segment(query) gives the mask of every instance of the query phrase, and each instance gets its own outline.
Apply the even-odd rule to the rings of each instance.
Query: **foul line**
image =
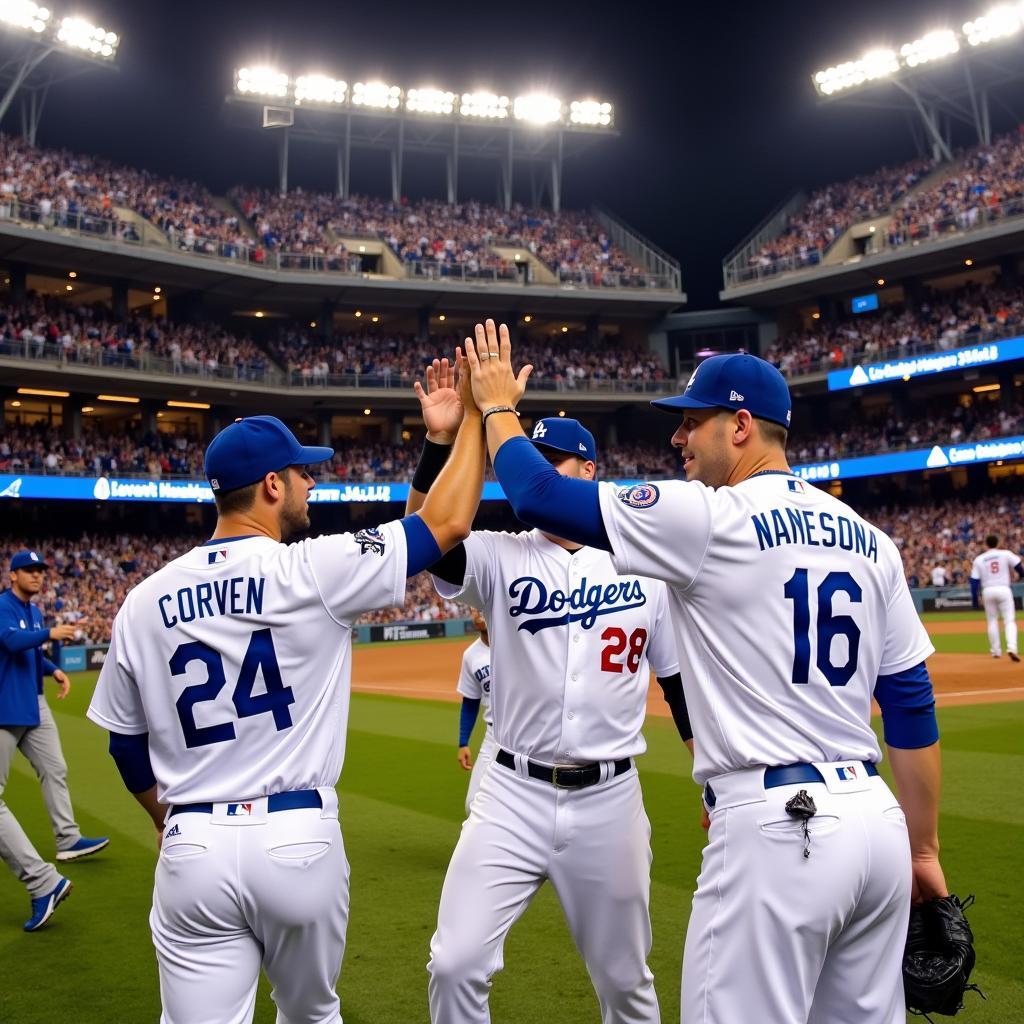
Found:
[[[1024,693],[1024,687],[1016,687],[1014,688],[978,689],[964,691],[948,692],[940,692],[936,694],[936,698],[949,697],[961,697],[983,695],[1018,693]]]

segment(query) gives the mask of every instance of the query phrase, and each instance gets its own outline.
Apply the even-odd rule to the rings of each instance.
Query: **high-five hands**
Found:
[[[463,404],[456,386],[456,365],[447,358],[433,360],[426,370],[426,390],[418,380],[414,384],[414,391],[420,402],[422,415],[427,429],[427,438],[436,443],[452,445],[463,418],[464,412]],[[461,350],[457,350],[457,362],[462,362]]]
[[[517,375],[513,373],[511,362],[511,342],[507,326],[502,323],[498,329],[493,320],[489,319],[483,324],[477,324],[475,330],[475,341],[467,338],[465,358],[469,366],[472,392],[476,404],[482,413],[497,406],[517,406],[525,391],[527,381],[534,367],[529,364],[523,366]]]

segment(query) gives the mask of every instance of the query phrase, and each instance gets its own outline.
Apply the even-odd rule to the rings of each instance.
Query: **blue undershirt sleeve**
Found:
[[[47,676],[53,676],[58,669],[60,667],[44,655],[42,660],[43,674]]]
[[[14,626],[0,633],[0,645],[12,653],[15,653],[40,646],[49,640],[50,629],[44,627],[37,629],[22,629]]]
[[[419,515],[413,514],[400,519],[400,523],[406,535],[407,549],[407,578],[416,575],[435,563],[442,557],[442,553],[430,529]]]
[[[938,741],[939,737],[932,684],[925,663],[921,663],[900,673],[879,676],[875,685],[874,695],[882,713],[885,742],[890,746],[903,749],[911,749],[929,746]]]
[[[1024,579],[1024,562],[1020,562],[1014,567],[1016,572],[1021,579]]]
[[[124,783],[129,792],[136,793],[144,792],[156,784],[149,755],[149,733],[127,734],[110,732],[109,751],[114,760]]]
[[[501,446],[494,461],[495,473],[517,517],[529,525],[561,538],[608,551],[613,550],[602,520],[597,482],[563,476],[547,461],[526,437],[513,437]]]
[[[481,702],[480,698],[463,697],[460,715],[459,734],[459,747],[467,746],[475,724]]]
[[[972,608],[979,608],[980,581],[971,577],[970,581]]]

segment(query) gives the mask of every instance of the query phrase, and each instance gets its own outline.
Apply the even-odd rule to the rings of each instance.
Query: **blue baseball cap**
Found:
[[[596,461],[597,457],[596,443],[593,434],[577,420],[563,417],[550,417],[537,420],[530,439],[533,444],[540,448],[560,452],[580,458],[586,461]]]
[[[668,412],[675,412],[681,409],[705,408],[746,409],[755,417],[778,423],[789,430],[792,406],[788,385],[782,373],[770,363],[753,355],[742,353],[711,356],[699,364],[691,376],[682,395],[666,399],[652,401],[652,406]]]
[[[21,550],[14,554],[11,560],[10,567],[11,571],[36,568],[44,571],[47,567],[44,559],[37,552],[30,550]]]
[[[231,491],[262,480],[267,473],[279,471],[288,466],[320,463],[333,458],[334,450],[328,447],[302,445],[288,427],[276,416],[260,415],[239,419],[219,432],[207,447],[205,455],[205,474],[214,491]]]

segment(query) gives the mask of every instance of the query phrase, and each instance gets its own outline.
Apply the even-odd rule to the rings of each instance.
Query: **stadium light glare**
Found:
[[[1020,31],[1024,22],[1024,5],[1001,4],[980,17],[963,24],[963,31],[970,46],[978,46],[1014,35]]]
[[[372,81],[370,82],[356,82],[353,89],[352,99],[353,105],[395,110],[400,106],[401,90],[398,86],[388,84],[381,81]]]
[[[94,406],[83,406],[81,410],[82,413],[86,414],[94,412]]]
[[[485,91],[479,91],[471,93],[464,93],[461,98],[460,112],[461,116],[488,119],[506,119],[509,115],[509,98]]]
[[[288,75],[268,66],[242,67],[236,73],[235,86],[238,93],[282,98],[287,95],[288,87]]]
[[[74,17],[67,17],[62,19],[56,40],[70,48],[82,50],[96,57],[113,60],[120,40],[117,34],[94,24],[84,18]]]
[[[96,398],[100,401],[129,404],[137,404],[142,400],[138,397],[124,396],[109,394],[99,394]]]
[[[846,62],[817,72],[813,77],[817,89],[825,95],[829,95],[882,78],[888,77],[899,70],[899,62],[896,52],[891,49],[882,48],[867,52],[858,60]]]
[[[306,74],[298,77],[294,84],[294,94],[296,106],[302,103],[339,104],[344,103],[347,97],[348,85],[346,81],[319,74]]]
[[[29,0],[1,0],[0,5],[0,22],[15,28],[19,28],[39,34],[47,29],[52,13],[46,8],[40,6]]]
[[[40,389],[25,387],[18,387],[17,394],[24,395],[45,397],[66,398],[70,397],[70,392],[61,390]]]
[[[410,112],[441,115],[451,115],[454,110],[456,96],[453,92],[441,90],[434,88],[414,88],[407,91],[406,98],[406,109]]]
[[[211,408],[211,403],[179,400],[168,400],[166,403],[169,408],[208,410]]]
[[[943,29],[928,33],[922,37],[905,44],[900,49],[900,54],[906,66],[911,68],[953,55],[959,51],[960,45],[955,32],[949,29]]]
[[[552,95],[540,93],[536,93],[516,97],[513,103],[513,111],[515,119],[537,125],[546,125],[560,121],[562,117],[562,103],[560,99]]]
[[[569,118],[571,123],[579,125],[597,126],[606,127],[612,124],[613,109],[612,104],[592,99],[584,99],[571,101]]]

